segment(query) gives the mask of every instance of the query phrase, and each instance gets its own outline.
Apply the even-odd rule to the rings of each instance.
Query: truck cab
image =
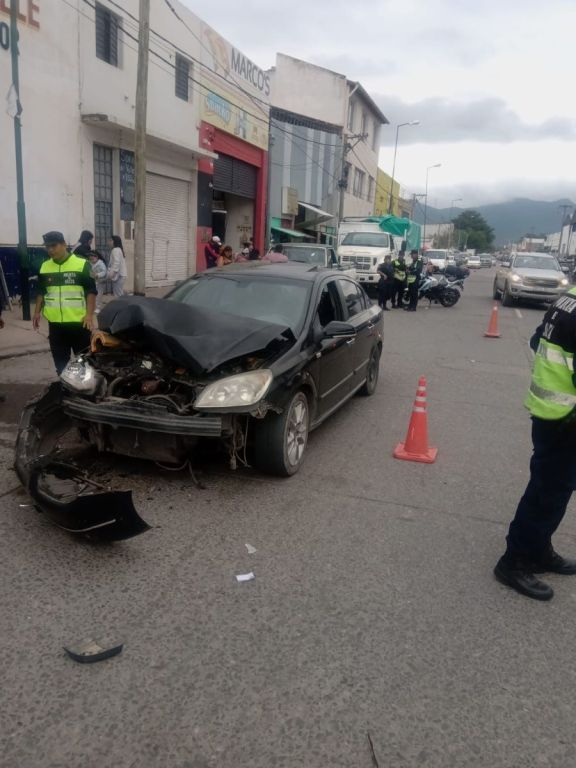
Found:
[[[367,231],[359,227],[345,233],[338,248],[338,259],[343,267],[350,267],[355,266],[358,280],[366,287],[370,285],[376,285],[379,281],[378,266],[384,262],[385,256],[389,255],[394,256],[395,252],[394,240],[392,235],[383,231],[376,225],[372,225],[372,231]]]

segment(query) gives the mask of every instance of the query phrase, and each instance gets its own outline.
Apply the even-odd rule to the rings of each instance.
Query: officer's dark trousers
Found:
[[[551,538],[563,519],[569,501],[573,492],[576,488],[576,421],[548,421],[532,418],[532,437],[534,450],[530,465],[530,480],[517,509],[515,517],[510,526],[507,541],[507,555],[523,558],[538,558],[551,545]]]
[[[381,281],[378,285],[378,303],[381,308],[386,308],[387,301],[390,299],[393,300],[393,284],[391,280]]]
[[[50,347],[57,373],[60,374],[70,360],[71,352],[77,355],[89,346],[91,333],[79,323],[49,323],[49,341]]]
[[[419,283],[416,282],[408,284],[409,308],[414,310],[417,308],[418,300],[418,284]]]
[[[393,306],[402,306],[402,300],[405,288],[405,281],[400,281],[395,279],[393,284],[391,300]]]

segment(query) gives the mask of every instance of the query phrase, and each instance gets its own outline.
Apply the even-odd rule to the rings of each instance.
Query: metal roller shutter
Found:
[[[227,155],[221,154],[214,164],[214,170],[213,185],[215,190],[223,192],[227,192],[252,199],[256,198],[256,192],[257,170],[254,166]]]
[[[189,229],[189,204],[190,186],[188,182],[148,173],[146,193],[146,250],[145,281],[146,287],[168,285],[188,277]]]

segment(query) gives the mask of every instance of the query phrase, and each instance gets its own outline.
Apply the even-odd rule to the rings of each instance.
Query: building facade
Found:
[[[373,213],[380,128],[387,120],[361,86],[348,80],[346,76],[283,54],[277,54],[275,67],[270,72],[271,90],[269,207],[272,239],[301,239],[306,237],[315,240],[329,241],[336,236],[339,216],[364,216]]]
[[[400,183],[392,180],[391,176],[384,172],[381,168],[377,169],[375,201],[374,206],[374,214],[380,216],[386,215],[390,213],[395,216],[400,216]]]
[[[259,69],[181,4],[173,0],[174,13],[166,3],[152,3],[150,25],[147,125],[147,164],[145,280],[147,287],[170,285],[203,267],[203,243],[215,230],[237,246],[243,238],[263,241],[268,124],[267,87]],[[134,197],[134,124],[138,34],[138,0],[123,0],[122,6],[111,0],[80,4],[34,0],[20,16],[20,99],[22,106],[23,167],[29,244],[40,245],[43,231],[61,229],[72,245],[83,228],[95,232],[97,249],[106,252],[108,238],[115,233],[123,238],[129,273],[128,288],[133,277]],[[0,247],[17,243],[15,162],[12,142],[6,141],[0,160]],[[0,48],[0,90],[6,94],[11,84],[10,49]],[[12,137],[11,118],[2,110],[0,128],[3,136]],[[0,23],[8,27],[8,1],[0,3]]]

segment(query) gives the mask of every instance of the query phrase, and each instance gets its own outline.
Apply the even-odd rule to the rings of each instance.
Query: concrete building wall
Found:
[[[338,126],[343,126],[346,115],[348,87],[345,76],[304,61],[279,53],[276,57],[276,66],[270,71],[271,93],[271,104],[275,107]]]

